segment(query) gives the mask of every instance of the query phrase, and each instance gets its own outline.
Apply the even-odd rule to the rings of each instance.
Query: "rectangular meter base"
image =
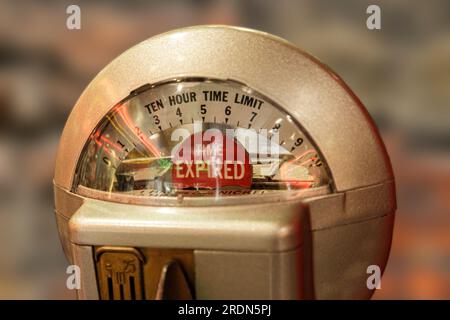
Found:
[[[128,300],[151,299],[188,299],[193,298],[202,299],[305,299],[302,280],[304,271],[302,267],[302,253],[300,248],[280,253],[231,252],[225,251],[189,250],[161,250],[144,248],[116,247],[99,247],[72,245],[72,251],[74,255],[74,263],[82,266],[82,284],[77,296],[82,299]],[[164,272],[164,267],[170,260],[179,263],[181,274]],[[163,294],[164,282],[172,287],[172,294],[168,296]]]

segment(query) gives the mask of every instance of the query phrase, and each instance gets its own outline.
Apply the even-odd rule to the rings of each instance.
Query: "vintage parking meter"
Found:
[[[60,234],[67,258],[81,269],[81,287],[77,296],[86,299],[360,299],[369,298],[374,291],[367,287],[368,267],[375,264],[383,270],[389,254],[396,203],[394,181],[389,160],[375,125],[361,103],[339,77],[317,60],[284,40],[262,32],[226,26],[200,26],[173,31],[146,40],[122,54],[97,75],[78,100],[65,126],[58,151],[54,181],[56,215]]]

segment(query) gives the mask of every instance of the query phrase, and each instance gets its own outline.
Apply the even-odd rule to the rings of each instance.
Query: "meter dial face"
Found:
[[[238,82],[206,79],[184,79],[141,87],[112,109],[99,124],[86,143],[78,165],[74,186],[75,191],[81,194],[94,197],[100,194],[140,197],[219,197],[276,193],[318,188],[329,184],[329,178],[326,168],[317,151],[296,121],[280,107],[261,94]]]

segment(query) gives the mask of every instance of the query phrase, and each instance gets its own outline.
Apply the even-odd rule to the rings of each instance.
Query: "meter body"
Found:
[[[61,239],[68,259],[81,268],[80,299],[358,299],[369,298],[373,292],[367,287],[368,267],[374,265],[384,269],[389,253],[396,202],[393,173],[384,146],[373,122],[361,103],[339,77],[317,60],[282,39],[254,30],[223,26],[202,26],[177,30],[154,37],[126,51],[97,75],[78,100],[65,126],[58,151],[54,181],[56,216]]]

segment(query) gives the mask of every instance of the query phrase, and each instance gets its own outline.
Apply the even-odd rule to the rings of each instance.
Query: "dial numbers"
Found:
[[[173,195],[183,191],[173,183],[170,174],[173,163],[173,150],[180,142],[192,137],[197,132],[206,132],[215,130],[225,136],[231,132],[238,144],[243,146],[249,158],[252,175],[251,189],[270,191],[317,187],[328,183],[328,177],[322,161],[314,147],[288,114],[258,93],[236,82],[205,80],[203,81],[192,81],[170,82],[153,87],[132,97],[113,108],[93,133],[84,150],[79,167],[77,184],[90,188],[113,192],[129,192],[139,190],[156,190],[158,194]],[[191,167],[199,170],[207,168],[211,170],[209,159],[204,160],[204,164]],[[208,148],[215,145],[211,142],[193,146],[199,148]],[[242,189],[243,184],[236,180],[236,189]],[[227,177],[227,169],[223,169],[221,177]],[[205,195],[206,190],[197,190],[199,195]],[[233,184],[222,183],[233,190]]]

